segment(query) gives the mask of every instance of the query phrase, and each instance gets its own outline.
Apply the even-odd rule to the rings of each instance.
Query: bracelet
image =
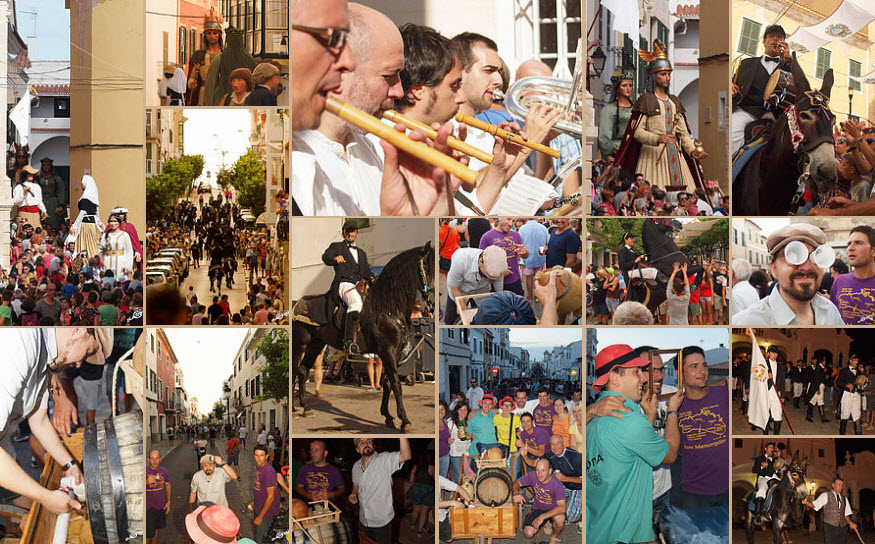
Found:
[[[62,470],[65,471],[69,470],[71,468],[76,465],[76,463],[75,459],[71,459],[69,462],[64,465],[63,464]]]
[[[677,410],[668,410],[666,418],[669,415],[673,413],[679,417],[679,414]]]

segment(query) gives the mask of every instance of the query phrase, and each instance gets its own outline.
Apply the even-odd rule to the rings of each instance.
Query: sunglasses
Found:
[[[308,33],[321,39],[327,49],[334,54],[338,54],[347,43],[349,35],[349,29],[316,27],[297,24],[292,24],[293,29]]]
[[[808,248],[805,243],[796,240],[787,244],[784,249],[784,258],[787,263],[795,266],[802,265],[806,260],[810,260],[814,264],[822,269],[826,269],[834,263],[835,259],[835,253],[829,245],[822,245],[809,252]]]

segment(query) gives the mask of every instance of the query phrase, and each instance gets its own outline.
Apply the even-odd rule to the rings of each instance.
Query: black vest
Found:
[[[763,97],[770,78],[770,75],[758,57],[758,61],[755,65],[755,72],[748,91],[746,92],[739,105],[740,109],[744,110],[757,118],[761,117],[765,112]]]

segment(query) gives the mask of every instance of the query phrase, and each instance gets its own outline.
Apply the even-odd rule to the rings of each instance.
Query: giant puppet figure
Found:
[[[685,110],[678,97],[668,93],[671,80],[672,66],[666,54],[664,45],[658,40],[654,40],[652,53],[640,49],[639,56],[644,62],[648,62],[648,92],[643,93],[634,104],[631,117],[618,152],[617,163],[629,172],[641,173],[653,185],[665,188],[684,188],[691,191],[697,187],[704,187],[704,179],[699,160],[707,156],[699,143],[693,140],[685,114]]]
[[[205,48],[197,50],[191,55],[188,65],[188,91],[185,98],[185,105],[190,106],[209,105],[204,102],[208,92],[208,75],[211,64],[223,50],[223,18],[211,7],[209,12],[205,15],[203,37]]]

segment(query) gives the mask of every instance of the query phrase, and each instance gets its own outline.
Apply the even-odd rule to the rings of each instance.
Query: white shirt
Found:
[[[732,310],[733,314],[738,313],[755,304],[760,300],[758,291],[746,280],[738,283],[732,287]]]
[[[827,501],[835,501],[838,499],[834,491],[828,491],[820,494],[812,503],[816,511],[821,510],[827,503]],[[844,501],[845,509],[844,515],[848,516],[852,515],[852,510],[846,497],[842,497],[841,501]]]
[[[658,498],[671,489],[671,474],[670,465],[659,465],[653,469],[653,499]],[[654,429],[660,436],[664,437],[665,428],[664,427],[668,413],[667,401],[663,400],[658,402],[658,406],[656,419],[660,421],[658,427]],[[659,394],[669,394],[677,392],[677,387],[667,385],[663,385]]]
[[[28,181],[21,184],[17,184],[13,191],[12,204],[20,207],[29,206],[37,206],[41,212],[46,213],[46,209],[43,200],[40,186],[36,183]],[[25,195],[25,187],[30,189]]]
[[[304,216],[380,216],[380,191],[382,182],[383,160],[382,150],[363,135],[352,132],[352,141],[346,147],[329,139],[316,130],[294,132],[293,145],[292,196]]]
[[[451,266],[447,276],[448,295],[450,300],[456,301],[449,287],[454,287],[460,290],[464,295],[468,295],[489,292],[490,284],[495,292],[503,291],[504,285],[503,277],[493,280],[481,274],[479,268],[479,259],[483,250],[471,248],[461,248],[454,253],[451,259]],[[476,409],[475,405],[472,409]]]
[[[702,199],[698,199],[696,205],[700,212],[705,212],[705,216],[712,216],[714,212],[712,207],[707,201]]]
[[[57,356],[57,347],[54,330],[50,328],[39,329],[35,328],[14,329],[10,327],[0,331],[0,346],[3,346],[3,387],[0,387],[0,441],[16,429],[19,422],[32,414],[35,410],[47,408],[49,394],[48,390],[49,376],[48,364]]]
[[[207,502],[229,506],[225,492],[225,485],[229,480],[227,473],[223,468],[215,467],[212,475],[208,478],[203,469],[200,470],[193,475],[190,484],[190,491],[196,494],[196,501],[198,505]]]
[[[779,62],[770,61],[766,60],[766,54],[760,57],[762,65],[771,76],[775,69],[779,66]]]
[[[776,285],[770,295],[740,313],[735,313],[732,317],[732,324],[748,326],[771,325],[799,325],[798,319],[794,311],[789,307],[780,294],[780,288]],[[814,325],[843,326],[844,322],[838,309],[829,299],[815,294],[810,303],[814,316]]]
[[[485,393],[481,387],[477,386],[478,387],[469,387],[466,392],[466,397],[469,408],[473,411],[479,409],[479,404],[483,397]]]
[[[439,483],[441,491],[455,492],[458,487],[456,483],[443,476],[439,475]],[[443,522],[447,518],[449,507],[439,508],[439,522]]]
[[[267,435],[266,431],[262,431],[257,437],[256,442],[260,445],[266,445],[267,443]]]
[[[388,499],[392,497],[392,474],[401,468],[399,460],[400,452],[384,452],[373,454],[366,468],[363,468],[361,459],[356,461],[352,469],[352,482],[358,489],[358,502],[360,506],[360,520],[365,527],[380,528],[390,523],[394,517],[393,501]]]
[[[527,413],[531,414],[534,409],[539,403],[539,399],[534,399],[530,400],[527,400],[523,408],[518,408],[515,401],[514,406],[514,410],[511,412],[516,415],[522,415],[523,413]]]
[[[239,438],[244,438],[247,436],[248,432],[248,430],[244,427],[240,427],[238,433]]]

